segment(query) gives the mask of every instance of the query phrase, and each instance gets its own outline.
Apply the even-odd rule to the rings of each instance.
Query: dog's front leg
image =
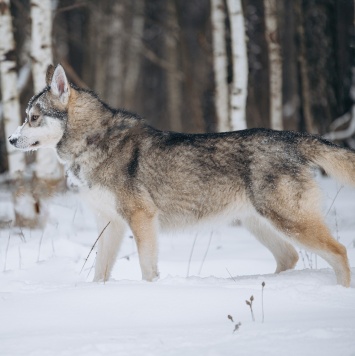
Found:
[[[157,246],[157,219],[155,215],[145,210],[137,210],[132,213],[130,217],[130,226],[135,238],[138,250],[139,257],[142,274],[142,278],[148,281],[152,281],[158,278],[159,275],[157,265],[157,257],[158,253]]]
[[[111,272],[115,263],[116,259],[124,234],[126,227],[124,221],[119,217],[101,215],[97,217],[98,222],[99,232],[102,233],[98,242],[97,256],[95,266],[95,272],[94,281],[106,281],[110,278]]]

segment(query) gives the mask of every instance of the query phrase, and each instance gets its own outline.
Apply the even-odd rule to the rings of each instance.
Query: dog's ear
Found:
[[[55,69],[53,65],[51,64],[50,64],[47,69],[46,74],[46,85],[49,86],[50,86],[53,76],[54,71]]]
[[[50,85],[52,94],[56,96],[60,101],[60,102],[66,106],[68,104],[70,92],[70,86],[64,70],[62,66],[59,63],[55,69],[52,78],[51,83]]]

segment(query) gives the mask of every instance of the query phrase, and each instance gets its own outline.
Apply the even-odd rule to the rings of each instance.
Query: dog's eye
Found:
[[[32,115],[31,120],[32,121],[37,121],[39,117],[39,115]]]

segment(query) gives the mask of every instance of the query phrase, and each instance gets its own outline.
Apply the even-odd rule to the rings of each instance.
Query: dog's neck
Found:
[[[83,168],[87,160],[90,160],[90,167],[93,169],[101,164],[103,159],[112,153],[111,151],[116,150],[122,141],[137,130],[145,126],[142,120],[132,114],[128,115],[123,110],[114,110],[100,100],[97,96],[90,92],[72,89],[68,107],[68,115],[63,136],[57,146],[57,153],[59,158],[74,175],[79,165]]]

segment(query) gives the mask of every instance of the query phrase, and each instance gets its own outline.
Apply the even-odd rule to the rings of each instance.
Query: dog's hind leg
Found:
[[[156,239],[157,231],[157,220],[155,215],[143,209],[139,209],[130,214],[129,223],[132,231],[134,235],[138,250],[143,280],[152,281],[159,276],[157,265],[158,252]]]
[[[335,272],[338,284],[349,287],[351,275],[347,255],[346,248],[332,237],[328,228],[324,222],[319,210],[319,190],[315,183],[304,175],[302,180],[293,180],[288,177],[280,180],[270,200],[263,200],[268,203],[267,207],[262,210],[264,216],[268,219],[271,224],[285,235],[289,241],[303,247],[308,250],[317,254],[324,259],[331,265]]]
[[[291,240],[304,248],[317,254],[328,262],[334,270],[337,279],[337,283],[346,287],[350,286],[351,275],[347,255],[346,248],[332,237],[327,226],[326,226],[321,217],[313,212],[313,214],[302,214],[302,216],[294,217],[291,222],[286,220],[277,220],[276,223],[283,232],[288,235]]]
[[[98,241],[97,256],[96,255],[95,272],[94,281],[107,281],[110,277],[124,234],[126,227],[123,219],[118,216],[116,217],[103,215],[97,218],[98,222],[99,234],[105,229]]]
[[[280,233],[261,217],[255,216],[251,216],[242,220],[244,225],[264,246],[268,248],[273,255],[276,261],[277,265],[275,273],[279,273],[286,270],[294,268],[298,260],[299,256],[297,252],[293,246],[282,237]]]

